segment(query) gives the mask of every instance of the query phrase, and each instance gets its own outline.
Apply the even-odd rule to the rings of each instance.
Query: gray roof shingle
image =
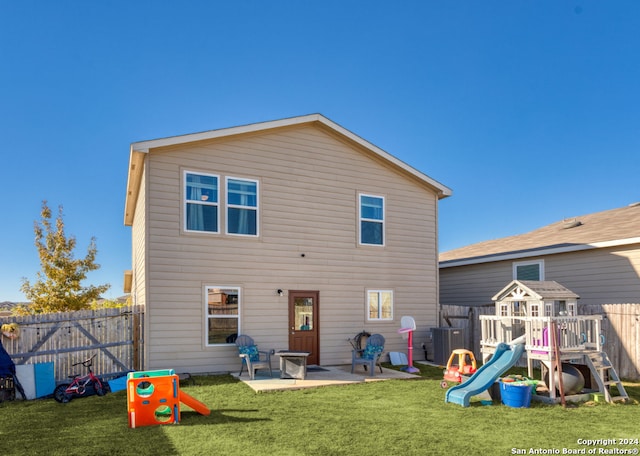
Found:
[[[585,245],[640,237],[640,203],[636,203],[629,206],[581,216],[556,222],[527,233],[473,244],[441,253],[440,258],[441,265],[447,262],[460,261],[469,259],[486,258],[489,262],[491,257],[512,254],[533,252],[538,250]]]

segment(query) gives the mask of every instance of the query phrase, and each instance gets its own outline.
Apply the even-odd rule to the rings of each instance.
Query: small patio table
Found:
[[[280,358],[280,378],[306,379],[307,365],[307,358],[310,354],[310,352],[282,350],[276,353]]]

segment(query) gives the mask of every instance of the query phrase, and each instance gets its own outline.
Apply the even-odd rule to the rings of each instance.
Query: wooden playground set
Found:
[[[577,302],[579,296],[555,281],[522,281],[514,280],[492,298],[496,307],[496,314],[480,316],[481,324],[481,351],[484,363],[495,353],[500,343],[507,344],[517,341],[523,344],[527,359],[528,376],[533,379],[534,367],[540,367],[542,381],[547,385],[547,391],[538,391],[534,398],[546,402],[555,403],[566,400],[579,401],[595,397],[611,402],[628,400],[628,396],[609,358],[603,349],[605,340],[601,330],[602,315],[579,315]]]

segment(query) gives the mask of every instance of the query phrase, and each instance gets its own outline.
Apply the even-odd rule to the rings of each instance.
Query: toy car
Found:
[[[447,381],[458,383],[461,383],[463,379],[462,375],[473,375],[477,370],[477,364],[473,352],[465,349],[454,349],[448,361],[444,374],[444,380],[441,384],[441,387],[445,388],[448,386]],[[453,364],[458,357],[457,364]]]

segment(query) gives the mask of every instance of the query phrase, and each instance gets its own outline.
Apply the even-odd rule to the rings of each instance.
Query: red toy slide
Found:
[[[186,393],[180,390],[179,395],[179,401],[191,408],[195,411],[202,415],[210,415],[210,411],[208,407],[204,404],[198,400]]]

